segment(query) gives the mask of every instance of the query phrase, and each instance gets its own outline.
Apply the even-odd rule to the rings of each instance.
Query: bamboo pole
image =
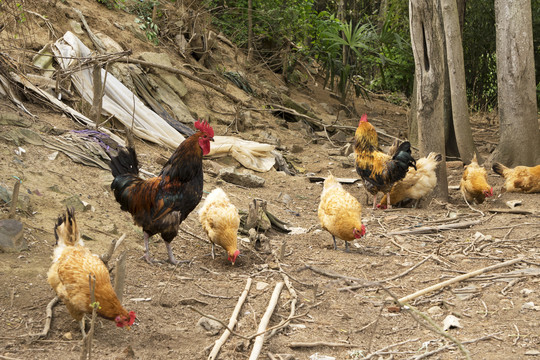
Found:
[[[220,338],[215,342],[214,346],[209,355],[208,360],[212,360],[216,359],[220,350],[223,345],[227,340],[231,333],[228,329],[232,329],[233,329],[237,322],[237,318],[242,306],[246,299],[250,289],[252,282],[251,276],[247,281],[246,285],[240,297],[232,314],[228,324],[228,328],[224,332]]]
[[[418,291],[412,294],[406,296],[399,299],[399,303],[404,303],[414,299],[418,297],[433,291],[438,290],[447,286],[467,279],[481,274],[487,272],[503,267],[509,266],[519,262],[525,258],[521,257],[514,259],[508,261],[483,268],[464,274],[448,280]]]
[[[278,282],[275,287],[267,308],[260,322],[257,333],[260,333],[265,331],[268,324],[271,316],[276,306],[282,289],[284,285],[284,282]],[[265,332],[255,338],[254,344],[249,360],[256,360],[259,356],[264,342]]]

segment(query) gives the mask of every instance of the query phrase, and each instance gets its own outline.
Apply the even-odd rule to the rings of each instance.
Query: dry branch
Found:
[[[185,71],[177,69],[176,68],[159,64],[136,59],[128,58],[130,59],[119,59],[116,61],[122,62],[133,63],[149,67],[153,67],[167,71],[173,73],[178,74],[201,84],[209,87],[232,100],[233,102],[241,104],[244,106],[246,106],[245,102],[229,93],[225,90],[208,81],[204,80]]]
[[[448,344],[432,351],[424,353],[424,354],[412,357],[407,359],[408,360],[418,360],[427,358],[438,353],[447,349],[449,349],[455,347],[455,344]],[[463,343],[461,344],[469,344],[474,343],[485,340],[493,339],[499,333],[494,333],[496,334],[491,334],[475,339],[461,342]]]
[[[483,268],[464,274],[448,280],[418,291],[414,293],[401,298],[399,300],[400,303],[405,303],[418,297],[427,294],[427,293],[441,289],[447,286],[467,279],[481,274],[487,272],[503,267],[509,266],[519,262],[523,260],[521,256],[520,258],[513,259],[508,261]]]
[[[37,338],[41,338],[47,336],[50,329],[53,313],[52,309],[59,301],[59,297],[57,296],[51,300],[47,306],[46,311],[46,319],[44,327],[42,331],[42,332],[36,334],[32,334],[29,336],[37,336]]]
[[[246,285],[240,297],[239,298],[235,308],[234,308],[233,312],[229,321],[228,328],[233,329],[237,322],[237,318],[242,306],[246,299],[250,289],[252,282],[251,276],[247,281]],[[209,355],[208,360],[212,360],[216,359],[219,352],[222,346],[227,340],[230,334],[230,330],[226,329],[220,338],[216,341],[214,346]]]
[[[331,347],[362,347],[359,345],[353,344],[339,343],[335,343],[323,341],[318,341],[314,342],[293,342],[288,345],[289,347],[294,348],[308,348],[324,346]]]
[[[284,282],[278,282],[275,287],[267,308],[260,322],[258,329],[258,333],[264,332],[269,322],[271,316],[276,306],[282,289],[284,285]],[[265,333],[262,333],[255,338],[254,344],[249,360],[255,360],[258,358],[264,342]]]
[[[427,227],[427,226],[411,229],[396,231],[385,234],[388,236],[400,235],[411,234],[420,234],[436,232],[446,230],[459,229],[468,227],[482,223],[486,219],[481,219],[479,220],[467,221],[458,223],[439,225],[440,226]]]
[[[125,239],[126,235],[124,232],[121,237],[118,239],[113,239],[106,253],[102,254],[100,258],[105,264],[107,266],[114,252],[120,245],[123,241]]]

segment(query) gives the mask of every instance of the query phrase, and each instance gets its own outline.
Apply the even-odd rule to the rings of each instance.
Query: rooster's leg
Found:
[[[377,209],[377,194],[373,195],[373,208],[374,210]]]
[[[336,236],[332,235],[334,244],[334,250],[337,250],[337,246],[335,237]]]
[[[392,207],[390,197],[390,193],[387,193],[387,209],[391,209]]]
[[[347,252],[348,254],[349,250],[348,241],[345,241],[345,252]]]
[[[145,253],[142,258],[148,263],[151,264],[154,262],[151,256],[150,257],[149,246],[149,236],[147,232],[144,232]]]
[[[168,262],[174,265],[177,265],[181,263],[188,263],[192,260],[184,260],[180,261],[176,260],[176,259],[172,251],[172,248],[170,242],[165,241],[166,249],[167,247],[168,257]]]

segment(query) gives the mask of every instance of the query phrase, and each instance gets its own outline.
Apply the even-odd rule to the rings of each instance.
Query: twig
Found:
[[[514,347],[515,346],[519,340],[520,338],[520,333],[519,329],[516,324],[513,324],[515,329],[516,329],[517,335],[513,342]]]
[[[207,244],[211,244],[211,242],[210,241],[198,236],[197,235],[190,232],[181,227],[179,227],[179,231],[180,230],[193,237]]]
[[[378,283],[382,283],[392,281],[397,279],[406,275],[421,265],[428,260],[432,258],[432,255],[429,255],[421,261],[410,268],[399,274],[389,278],[383,280],[379,282],[371,282],[363,284],[348,286],[349,287],[339,288],[338,291],[340,291],[355,290],[359,288],[371,286],[375,285]]]
[[[521,256],[520,258],[513,259],[508,261],[483,268],[464,274],[421,290],[414,293],[401,298],[399,300],[400,303],[408,302],[418,297],[433,291],[441,289],[449,285],[462,281],[480,274],[494,270],[503,267],[509,266],[519,262],[523,260]]]
[[[362,347],[359,345],[355,344],[337,343],[322,341],[317,341],[313,342],[293,342],[288,345],[291,348],[308,348],[324,346],[331,347]]]
[[[397,346],[405,344],[409,342],[414,342],[419,340],[419,338],[414,338],[416,339],[410,339],[402,341],[401,342],[389,345],[370,354],[369,354],[362,358],[362,360],[366,360],[370,359],[375,356],[380,355],[390,349]]]
[[[381,289],[388,293],[400,307],[404,308],[418,324],[430,330],[435,332],[444,337],[452,341],[460,350],[465,356],[469,360],[471,359],[468,350],[464,347],[462,343],[460,342],[449,333],[440,328],[428,315],[418,310],[410,304],[405,304],[399,299],[388,289],[382,286],[381,285]],[[429,325],[419,320],[417,317],[418,316],[422,317]]]
[[[441,225],[432,227],[421,227],[412,229],[396,231],[385,234],[388,236],[410,234],[420,234],[427,233],[436,232],[444,230],[458,229],[472,226],[481,223],[487,219],[483,218],[479,220],[467,221],[458,223],[448,224]]]
[[[538,215],[538,213],[536,212],[520,209],[489,209],[488,212],[495,213],[506,213],[524,215]]]
[[[173,67],[163,65],[156,63],[141,60],[132,58],[128,59],[118,59],[117,61],[121,62],[125,62],[137,64],[144,66],[157,68],[173,73],[178,74],[197,82],[201,84],[209,87],[227,97],[233,101],[233,102],[242,104],[244,107],[247,104],[242,100],[234,96],[225,90],[210,82],[202,79],[191,74],[185,71],[177,69]]]
[[[167,287],[171,279],[174,274],[175,271],[179,264],[178,262],[173,269],[170,276],[169,277],[167,281],[167,282],[163,288],[163,289],[160,294],[157,301],[160,305],[161,303],[161,298]]]
[[[30,336],[37,336],[38,339],[47,336],[51,325],[53,313],[53,308],[59,301],[59,297],[57,296],[51,300],[47,306],[46,311],[46,319],[45,324],[43,329],[40,333],[34,334],[30,334]]]
[[[447,345],[439,348],[429,352],[424,353],[424,354],[412,357],[407,359],[408,360],[419,360],[430,357],[431,356],[447,349],[453,348],[456,345],[452,344]],[[492,334],[481,337],[473,340],[463,341],[462,344],[469,344],[474,343],[479,341],[488,340],[494,338],[499,333],[494,333],[496,334]]]
[[[120,303],[122,302],[124,289],[126,270],[126,250],[120,256],[116,264],[114,282],[114,290]]]
[[[187,306],[187,308],[195,312],[196,312],[202,316],[212,320],[214,320],[218,322],[228,331],[232,334],[241,338],[245,340],[250,340],[250,338],[242,335],[234,331],[230,328],[229,328],[227,324],[213,316],[209,315],[203,313],[197,309],[191,306]]]
[[[19,191],[21,183],[21,180],[17,178],[14,187],[12,195],[11,205],[9,210],[8,217],[8,218],[13,219],[15,216],[17,206],[18,202]]]
[[[278,282],[275,287],[267,308],[260,322],[258,330],[259,333],[266,330],[268,324],[271,316],[276,306],[282,289],[284,285],[284,282]],[[258,357],[262,348],[264,341],[264,333],[257,336],[255,339],[252,351],[249,360],[256,360]]]
[[[0,359],[5,360],[23,360],[19,358],[15,358],[4,356],[4,355],[0,355]]]
[[[485,214],[482,211],[475,208],[471,206],[469,202],[468,202],[466,198],[465,193],[462,194],[465,201],[469,208],[474,211],[480,213],[484,218]]]
[[[90,295],[90,305],[92,308],[92,315],[90,327],[88,334],[86,334],[82,340],[82,350],[80,359],[82,360],[86,359],[91,360],[92,356],[92,342],[94,334],[95,324],[97,316],[97,310],[99,307],[99,303],[97,303],[95,298],[96,280],[95,276],[92,274],[87,275],[89,279]]]
[[[107,266],[115,250],[119,247],[126,237],[126,233],[123,233],[119,239],[113,239],[106,253],[102,254],[100,258],[105,264]]]
[[[233,312],[229,321],[228,328],[233,329],[237,322],[237,318],[242,306],[246,299],[250,289],[252,282],[252,277],[248,277],[246,285],[240,297],[239,298],[235,308],[234,308]],[[227,340],[230,334],[230,332],[227,328],[218,340],[217,340],[209,355],[208,360],[212,360],[216,359],[221,347]]]

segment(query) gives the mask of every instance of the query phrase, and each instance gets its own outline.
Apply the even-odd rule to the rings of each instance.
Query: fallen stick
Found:
[[[395,280],[406,275],[421,265],[428,260],[432,258],[432,255],[429,255],[421,261],[408,269],[401,273],[381,281],[373,282],[366,282],[362,284],[347,286],[348,287],[339,288],[338,291],[342,291],[355,290],[360,288],[373,286],[378,284]]]
[[[250,289],[252,282],[251,276],[247,281],[246,285],[240,297],[239,298],[235,308],[234,308],[233,312],[229,321],[228,328],[233,329],[237,322],[237,318],[242,306],[246,299]],[[226,342],[230,334],[230,330],[226,329],[218,340],[216,340],[215,344],[210,353],[207,360],[212,360],[216,359],[219,352],[224,343]]]
[[[267,308],[260,322],[257,333],[264,332],[268,324],[271,316],[276,306],[282,289],[284,285],[284,282],[278,282],[275,287],[274,291],[270,300]],[[263,333],[255,338],[254,344],[249,360],[255,360],[259,357],[264,341],[265,334]]]
[[[381,354],[394,347],[405,344],[409,342],[415,342],[419,340],[419,338],[414,338],[416,339],[411,339],[405,340],[401,342],[389,345],[370,354],[369,354],[362,358],[363,360],[367,360],[373,358],[373,357]]]
[[[124,240],[126,236],[126,233],[123,233],[119,239],[113,239],[106,253],[102,254],[100,258],[104,263],[107,266],[114,252],[120,245]]]
[[[291,348],[309,348],[322,346],[333,347],[356,347],[360,348],[361,346],[362,345],[353,344],[339,343],[335,343],[323,341],[317,341],[315,342],[293,342],[288,345]]]
[[[512,214],[529,215],[538,215],[537,212],[530,211],[526,210],[518,209],[489,209],[488,212],[495,213],[508,213]]]
[[[429,352],[406,359],[409,360],[418,360],[422,359],[427,358],[444,350],[452,348],[456,346],[455,344],[449,344],[445,346],[444,346]],[[464,341],[463,340],[462,344],[469,344],[474,343],[485,340],[489,340],[494,338],[497,339],[495,336],[499,333],[495,333],[493,334],[487,335],[476,339]]]
[[[388,236],[398,235],[413,234],[418,234],[436,232],[446,230],[459,229],[476,225],[482,222],[487,219],[479,219],[481,220],[476,220],[457,223],[440,225],[439,226],[427,227],[426,226],[413,229],[403,230],[391,232],[386,234]]]
[[[30,336],[37,336],[38,339],[47,336],[51,325],[53,313],[52,309],[59,301],[59,297],[57,296],[51,300],[47,306],[46,311],[46,319],[45,323],[44,328],[40,333],[34,334],[30,334]]]
[[[132,58],[122,58],[115,61],[121,62],[132,63],[137,64],[148,67],[152,67],[164,70],[173,73],[175,73],[209,87],[227,97],[237,104],[241,104],[246,106],[246,103],[242,100],[229,93],[225,90],[214,84],[208,81],[204,80],[185,71],[172,67],[155,63]]]
[[[400,303],[405,303],[418,297],[428,293],[434,291],[441,289],[449,285],[462,281],[480,274],[494,270],[503,267],[509,266],[519,262],[525,259],[521,257],[514,259],[508,261],[483,268],[464,274],[448,280],[418,291],[414,293],[401,298],[399,300]]]

